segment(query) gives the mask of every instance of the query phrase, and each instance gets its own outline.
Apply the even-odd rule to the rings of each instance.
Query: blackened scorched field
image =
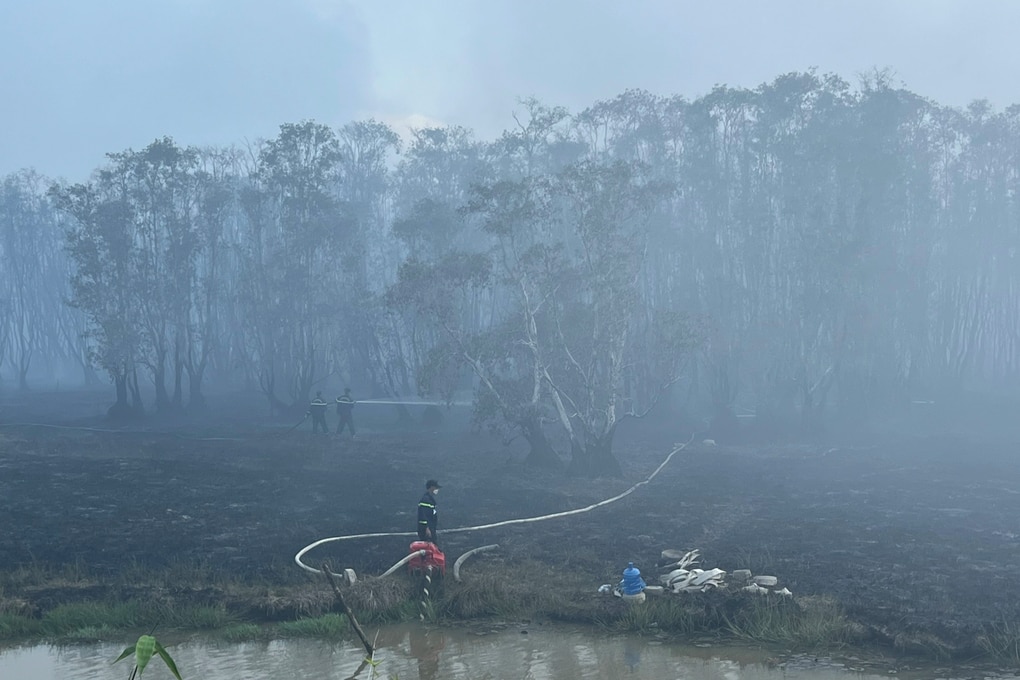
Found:
[[[374,416],[362,407],[357,441],[311,435],[308,422],[289,434],[283,418],[271,429],[260,414],[213,410],[200,421],[148,422],[129,431],[99,431],[112,427],[88,411],[102,411],[85,396],[47,420],[53,395],[30,402],[5,400],[0,435],[0,570],[82,568],[114,580],[126,569],[187,563],[273,581],[304,578],[292,560],[297,550],[320,538],[347,534],[414,530],[416,504],[426,477],[441,480],[440,527],[475,525],[580,508],[617,494],[650,474],[684,433],[626,423],[616,445],[626,478],[587,480],[525,469],[519,441],[508,447],[496,438],[451,427],[438,432],[396,424],[389,411]],[[888,436],[855,443],[713,446],[695,440],[650,483],[617,503],[578,516],[473,533],[445,534],[443,545],[451,559],[474,546],[498,542],[506,556],[539,560],[550,567],[590,574],[592,592],[633,560],[653,580],[661,549],[700,549],[706,566],[774,575],[796,595],[831,595],[876,636],[890,639],[904,632],[933,635],[948,644],[973,639],[985,627],[1020,620],[1020,476],[1015,445],[968,436]],[[408,538],[385,538],[322,547],[308,559],[377,574],[407,553]]]

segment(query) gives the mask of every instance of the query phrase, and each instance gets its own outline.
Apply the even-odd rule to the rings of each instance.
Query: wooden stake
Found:
[[[324,563],[321,569],[332,589],[343,613],[347,616],[352,627],[360,639],[367,652],[370,656],[374,654],[374,650],[373,645],[369,642],[355,616],[346,603],[329,567],[328,563]]]

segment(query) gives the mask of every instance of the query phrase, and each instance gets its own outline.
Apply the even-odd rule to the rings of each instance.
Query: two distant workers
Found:
[[[345,388],[343,395],[336,398],[335,402],[338,422],[335,435],[340,435],[345,428],[349,429],[352,437],[356,434],[352,416],[353,408],[356,402],[350,395],[351,389]],[[311,416],[312,422],[313,434],[317,434],[321,428],[322,434],[328,434],[329,430],[325,418],[328,405],[320,392],[316,392],[316,397],[311,401],[306,416]]]

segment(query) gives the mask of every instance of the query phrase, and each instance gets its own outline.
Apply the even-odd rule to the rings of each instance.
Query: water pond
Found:
[[[375,665],[363,663],[365,652],[357,643],[331,643],[306,640],[283,640],[238,644],[216,643],[196,637],[167,646],[185,680],[265,680],[315,678],[322,680],[371,679],[384,680],[619,680],[625,678],[656,680],[779,680],[793,678],[816,680],[853,678],[857,680],[897,677],[887,671],[856,672],[842,665],[814,659],[780,668],[772,667],[766,653],[751,649],[680,646],[632,636],[598,636],[590,632],[552,626],[508,626],[485,630],[429,628],[421,625],[396,625],[378,631]],[[40,645],[0,649],[0,680],[99,680],[128,678],[132,667],[127,659],[111,667],[111,661],[125,648],[126,643],[65,646]],[[166,680],[172,677],[157,657],[144,673],[145,680]]]

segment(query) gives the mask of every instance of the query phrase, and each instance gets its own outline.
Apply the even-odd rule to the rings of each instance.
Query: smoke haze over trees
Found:
[[[617,423],[654,407],[703,415],[722,431],[743,413],[812,430],[836,419],[861,422],[921,400],[953,401],[969,391],[1017,397],[1020,369],[1020,106],[998,111],[979,101],[964,110],[944,106],[895,85],[880,71],[853,86],[835,75],[789,73],[753,90],[722,87],[694,100],[632,90],[574,113],[531,99],[522,101],[510,127],[496,139],[482,140],[460,127],[422,128],[404,140],[379,121],[356,121],[337,129],[310,121],[281,124],[277,137],[241,147],[183,148],[166,136],[139,150],[112,152],[85,184],[55,184],[28,169],[3,177],[0,212],[0,385],[95,384],[107,375],[116,387],[114,413],[171,412],[202,406],[207,384],[258,390],[276,412],[302,412],[317,383],[356,385],[362,394],[448,398],[472,392],[478,421],[525,437],[535,464],[557,465],[553,442],[563,441],[578,473],[614,472],[612,441]]]

